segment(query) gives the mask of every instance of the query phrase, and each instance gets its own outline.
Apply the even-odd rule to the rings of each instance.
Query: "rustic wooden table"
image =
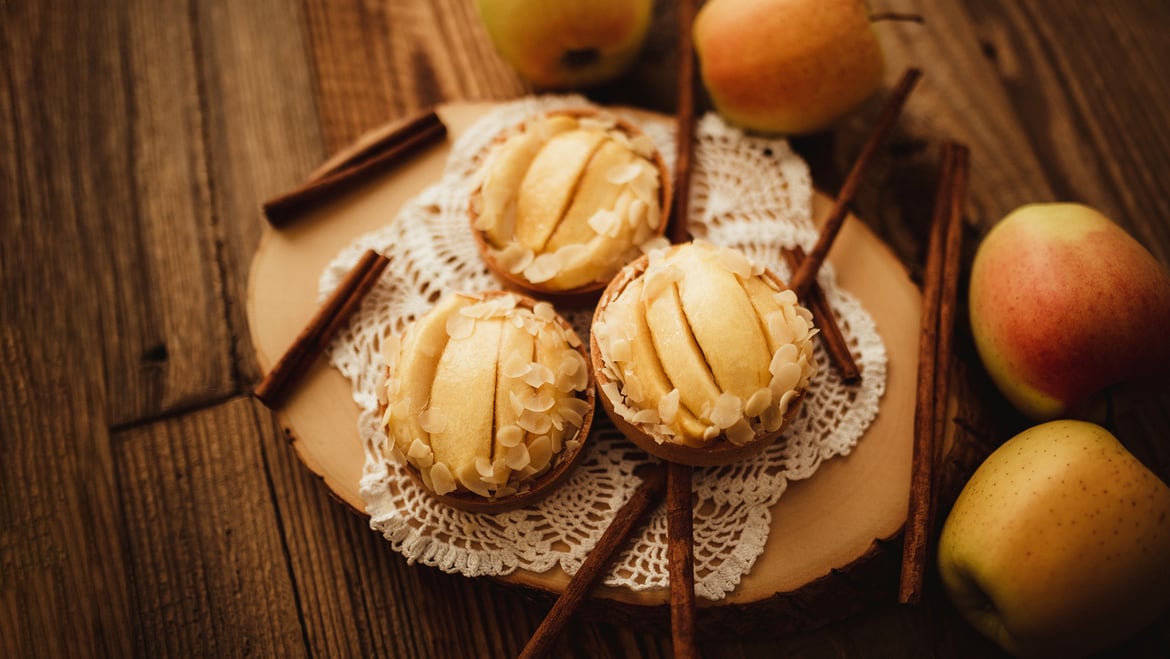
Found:
[[[312,0],[61,2],[0,1],[0,59],[3,63],[0,265],[3,275],[0,386],[0,656],[515,656],[539,623],[551,599],[486,579],[467,579],[408,564],[297,461],[273,415],[248,393],[260,378],[245,318],[246,275],[264,225],[258,203],[295,185],[323,159],[372,127],[444,101],[505,99],[531,92],[492,50],[470,0]],[[861,192],[855,208],[914,274],[921,271],[939,143],[952,138],[971,146],[973,170],[966,220],[967,248],[1004,213],[1024,201],[1084,200],[1117,219],[1164,263],[1170,264],[1170,12],[1162,0],[1074,3],[1058,0],[874,0],[872,9],[920,15],[924,22],[886,21],[877,26],[889,57],[888,83],[913,64],[926,74]],[[773,638],[763,620],[757,637],[703,638],[704,656],[999,656],[996,650],[963,624],[934,587],[918,608],[879,603],[860,615],[796,636]],[[953,488],[987,449],[1020,425],[986,389],[959,320],[960,447],[944,468]],[[662,1],[647,49],[627,79],[590,93],[597,100],[673,112],[673,3]],[[567,656],[669,656],[669,635],[603,616],[576,619],[557,647]],[[1114,427],[1132,449],[1164,478],[1170,478],[1169,395],[1117,405]],[[877,99],[832,133],[796,141],[822,190],[836,190],[881,102]],[[1120,656],[1167,656],[1170,618],[1163,619],[1118,650]]]

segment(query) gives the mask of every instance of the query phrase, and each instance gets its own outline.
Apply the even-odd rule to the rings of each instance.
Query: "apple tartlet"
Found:
[[[599,291],[627,263],[642,255],[641,246],[663,233],[670,202],[668,169],[651,139],[633,125],[601,112],[560,111],[535,116],[496,141],[476,176],[470,199],[471,220],[477,243],[489,269],[508,285],[537,295],[573,295]]]
[[[387,444],[384,452],[405,465],[430,493],[457,507],[475,510],[501,510],[531,503],[554,487],[580,453],[593,417],[594,388],[583,342],[550,303],[499,291],[480,295],[453,293],[443,296],[429,312],[411,324],[400,337],[390,337],[383,349],[387,367],[378,392]]]
[[[726,464],[760,452],[779,437],[785,422],[798,406],[816,369],[812,339],[816,332],[811,315],[779,278],[737,250],[698,241],[652,252],[627,266],[604,290],[594,316],[591,332],[592,367],[603,405],[618,429],[647,452],[672,461],[695,465]]]

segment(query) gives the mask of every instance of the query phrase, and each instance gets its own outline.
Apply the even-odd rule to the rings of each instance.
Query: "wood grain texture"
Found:
[[[240,397],[259,377],[244,322],[246,275],[262,227],[259,202],[291,187],[328,156],[370,128],[441,101],[510,98],[530,90],[494,52],[470,0],[299,0],[54,3],[6,0],[0,4],[0,285],[0,656],[40,657],[222,654],[276,656],[515,656],[552,602],[547,597],[409,564],[338,503],[296,459],[266,409]],[[1170,14],[1160,0],[1078,3],[1055,0],[874,0],[873,10],[919,13],[926,23],[887,22],[875,26],[888,52],[890,85],[905,65],[921,65],[926,75],[858,196],[854,210],[892,245],[911,273],[922,268],[938,144],[952,138],[973,149],[965,244],[970,245],[1009,209],[1028,201],[1071,198],[1102,208],[1166,263],[1170,265],[1170,197],[1163,183],[1170,175]],[[840,623],[781,636],[755,624],[759,637],[701,638],[704,657],[1002,656],[961,621],[928,582],[927,606],[913,609],[878,603]],[[941,510],[984,454],[1023,424],[990,389],[964,332],[958,332],[952,389],[972,394],[955,408],[955,446],[942,466]],[[671,112],[675,100],[673,2],[658,0],[646,51],[625,79],[588,92],[592,99]],[[557,648],[558,656],[667,657],[670,640],[630,619],[604,621],[604,611],[573,621]],[[1140,459],[1170,481],[1170,392],[1117,399],[1112,426]],[[796,140],[820,187],[835,192],[880,106],[880,96],[830,134]],[[1117,649],[1117,656],[1158,657],[1170,646],[1170,616]]]
[[[240,397],[208,409],[122,431],[113,437],[121,507],[125,520],[126,548],[135,605],[131,615],[138,656],[164,657],[244,655],[253,647],[278,656],[306,656],[296,590],[287,566],[285,546],[265,470],[261,446],[272,433],[249,399]]]

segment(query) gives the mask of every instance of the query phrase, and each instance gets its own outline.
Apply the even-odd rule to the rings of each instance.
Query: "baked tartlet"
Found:
[[[378,394],[386,440],[383,453],[397,459],[431,494],[456,507],[479,511],[498,511],[530,504],[551,491],[579,455],[587,437],[594,409],[594,385],[584,345],[569,324],[547,303],[509,292],[497,291],[484,294],[449,293],[398,337],[390,337],[383,349],[387,367]]]
[[[602,112],[565,110],[536,115],[508,132],[495,142],[475,177],[470,198],[471,224],[481,253],[489,269],[507,285],[538,296],[579,295],[598,292],[627,263],[642,255],[642,245],[663,234],[671,200],[669,171],[651,139],[632,124]]]
[[[595,311],[591,332],[591,361],[602,404],[618,429],[647,452],[671,461],[700,466],[726,464],[760,452],[779,437],[786,419],[794,413],[815,372],[812,316],[773,273],[750,261],[742,252],[699,240],[652,252],[627,266],[606,288]]]

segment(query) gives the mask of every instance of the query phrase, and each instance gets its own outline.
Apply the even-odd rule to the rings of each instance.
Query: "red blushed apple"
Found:
[[[978,248],[972,270],[969,290],[970,320],[977,349],[989,375],[1010,402],[1026,416],[1039,420],[1086,413],[1103,390],[1119,384],[1170,381],[1170,274],[1139,242],[1102,214],[1079,203],[1028,204],[1010,213],[990,231]]]
[[[881,85],[884,66],[883,54],[863,0],[710,0],[699,10],[694,23],[694,42],[702,80],[717,110],[730,121],[749,129],[766,133],[793,134],[813,133],[831,127],[875,93]]]

